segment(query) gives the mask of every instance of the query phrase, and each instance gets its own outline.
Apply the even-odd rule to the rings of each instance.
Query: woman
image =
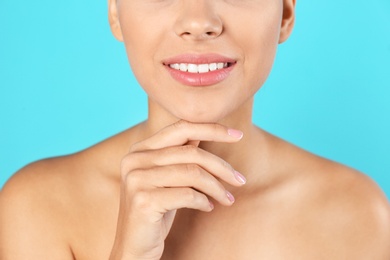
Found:
[[[25,167],[6,184],[1,195],[1,259],[390,259],[390,211],[388,202],[375,184],[363,175],[351,169],[308,153],[254,126],[251,121],[253,96],[266,80],[272,66],[277,46],[288,38],[294,25],[295,0],[245,0],[241,1],[221,0],[109,0],[109,19],[113,35],[125,44],[129,61],[135,75],[149,97],[149,115],[148,120],[85,151],[69,156],[44,160]]]

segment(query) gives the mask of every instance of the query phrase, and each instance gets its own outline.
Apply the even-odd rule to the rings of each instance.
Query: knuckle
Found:
[[[188,202],[194,202],[197,198],[197,196],[196,191],[190,188],[186,189],[184,189],[183,192],[183,198]]]
[[[185,169],[187,175],[189,175],[194,178],[198,178],[202,176],[203,175],[203,171],[202,171],[201,167],[195,164],[186,164]]]
[[[229,170],[233,170],[233,168],[229,163],[224,160],[222,160],[221,163],[223,167]]]
[[[142,209],[146,209],[151,207],[152,203],[151,201],[152,201],[151,197],[152,197],[151,193],[147,191],[139,191],[133,195],[132,201],[135,208]]]
[[[194,198],[194,202],[199,205],[208,204],[208,199],[206,195],[202,193],[198,193],[196,197]]]
[[[140,143],[138,142],[133,144],[130,146],[129,152],[131,153],[137,151],[138,151],[138,147],[140,146]]]
[[[223,193],[225,192],[225,188],[217,179],[213,178],[209,178],[205,180],[205,185],[211,189],[216,190],[219,192],[223,192]]]
[[[184,190],[183,199],[185,200],[186,204],[193,205],[201,205],[207,202],[208,200],[206,195],[202,193],[196,191],[190,188]]]
[[[143,182],[143,174],[141,170],[134,170],[128,173],[127,173],[124,179],[125,185],[126,183],[126,187],[131,187],[133,188],[140,187]]]
[[[126,155],[126,156],[122,158],[120,165],[121,173],[122,178],[125,178],[127,175],[130,169],[130,167],[132,160],[132,156],[130,155]]]
[[[138,153],[142,151],[152,150],[151,149],[150,144],[146,141],[141,141],[143,142],[139,142],[132,144],[129,150],[130,153]]]
[[[221,131],[221,128],[224,128],[220,125],[215,123],[213,124],[212,125],[213,129],[216,133],[217,132]]]
[[[198,154],[199,152],[199,151],[198,147],[191,145],[184,145],[179,147],[180,151],[180,152],[188,154],[194,156]]]
[[[137,162],[139,162],[143,156],[144,158],[146,154],[138,152],[133,152],[135,153],[130,153],[123,157],[120,164],[120,168],[122,176],[123,177],[124,177],[134,168],[136,168]]]

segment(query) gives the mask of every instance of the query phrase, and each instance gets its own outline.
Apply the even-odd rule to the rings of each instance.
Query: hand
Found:
[[[215,155],[197,147],[200,141],[208,141],[232,143],[241,140],[242,132],[216,124],[195,124],[184,121],[180,121],[163,129],[151,137],[132,146],[129,154],[122,159],[121,174],[122,179],[119,215],[118,219],[117,232],[113,249],[110,259],[160,259],[164,249],[164,241],[172,226],[177,209],[188,208],[209,212],[213,210],[214,206],[209,197],[223,205],[228,206],[233,204],[234,198],[224,187],[219,180],[222,180],[234,186],[242,186],[245,182],[245,178],[237,172],[225,161]]]

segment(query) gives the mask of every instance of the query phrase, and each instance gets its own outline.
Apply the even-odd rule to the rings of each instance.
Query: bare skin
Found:
[[[221,198],[222,203],[212,200],[216,208],[210,211],[205,204],[204,210],[182,209],[178,211],[173,226],[165,243],[162,259],[389,259],[388,245],[390,240],[388,203],[377,186],[366,177],[353,170],[310,154],[257,128],[253,128],[239,142],[226,145],[234,147],[249,142],[250,134],[259,144],[248,157],[235,153],[237,160],[244,159],[252,164],[231,164],[234,168],[246,173],[247,181],[246,185],[229,185],[221,181],[226,188],[234,194],[236,201],[232,205]],[[144,123],[83,152],[65,157],[46,160],[32,164],[13,177],[1,194],[2,216],[1,242],[2,246],[1,259],[109,259],[116,236],[120,194],[120,163],[132,143],[137,143],[147,127]],[[199,176],[192,176],[194,184]],[[144,259],[138,257],[116,259]],[[252,165],[246,169],[239,165]]]
[[[376,184],[362,174],[354,170],[308,153],[254,126],[251,121],[253,96],[266,79],[272,64],[277,45],[288,38],[294,22],[295,0],[270,1],[266,0],[225,1],[187,0],[158,1],[152,0],[109,0],[109,15],[112,31],[116,38],[124,41],[133,71],[149,97],[149,115],[148,120],[95,146],[74,155],[44,160],[31,164],[13,176],[1,192],[0,200],[0,258],[5,260],[34,259],[288,259],[390,259],[390,211],[388,202]],[[166,60],[172,56],[189,52],[199,54],[217,52],[234,60],[234,69],[225,80],[212,86],[192,88],[176,81],[167,73]]]

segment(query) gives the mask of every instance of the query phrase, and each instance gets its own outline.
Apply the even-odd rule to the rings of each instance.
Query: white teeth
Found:
[[[195,73],[199,72],[198,71],[198,66],[195,64],[188,64],[187,68],[188,72]]]
[[[215,70],[224,68],[228,67],[228,63],[219,63],[201,64],[181,63],[175,63],[173,64],[169,64],[169,67],[173,69],[179,70],[184,72],[197,73],[206,73],[210,71],[215,71]]]
[[[179,65],[179,69],[182,71],[187,71],[187,64],[182,63]]]
[[[175,63],[177,64],[169,64],[169,66],[170,68],[179,70],[180,67],[179,64]]]
[[[200,64],[199,66],[198,64],[198,69],[199,73],[205,73],[209,71],[209,65],[207,64]]]
[[[215,63],[211,63],[209,66],[210,71],[213,71],[217,69],[217,64]]]

